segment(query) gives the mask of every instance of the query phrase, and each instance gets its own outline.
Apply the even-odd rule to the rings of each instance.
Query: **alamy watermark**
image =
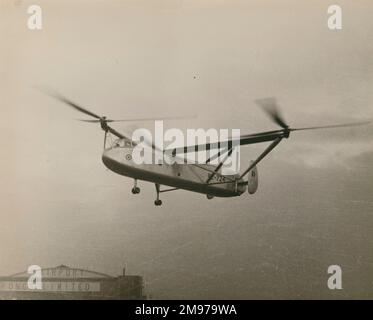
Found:
[[[28,16],[29,14],[27,21],[27,26],[29,30],[41,30],[42,28],[42,10],[40,6],[35,4],[33,5],[28,6],[27,10]]]
[[[342,8],[338,5],[330,5],[327,10],[327,12],[329,15],[327,22],[328,28],[331,30],[341,30],[342,28]]]
[[[42,290],[42,274],[41,267],[37,265],[33,265],[29,266],[27,271],[30,276],[28,279],[27,284],[28,289],[33,290]]]
[[[338,265],[330,265],[327,270],[328,274],[331,274],[327,281],[327,285],[330,290],[334,290],[338,289],[339,290],[343,289],[342,286],[342,268]]]
[[[166,164],[170,165],[177,164],[205,164],[207,162],[214,165],[223,162],[222,171],[228,170],[230,172],[239,172],[240,166],[240,129],[217,129],[213,128],[207,129],[186,129],[186,136],[181,129],[173,128],[164,130],[163,121],[155,121],[154,128],[154,137],[149,130],[143,128],[135,130],[132,135],[132,139],[135,143],[132,153],[132,161],[136,164]],[[196,146],[192,150],[191,146]]]

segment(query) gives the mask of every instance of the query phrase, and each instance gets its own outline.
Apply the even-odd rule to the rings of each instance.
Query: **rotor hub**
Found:
[[[283,132],[284,134],[284,138],[289,138],[291,130],[291,129],[287,127],[288,128],[284,128]]]
[[[100,122],[101,128],[105,131],[109,130],[108,129],[106,118],[105,116],[104,116],[100,118]]]

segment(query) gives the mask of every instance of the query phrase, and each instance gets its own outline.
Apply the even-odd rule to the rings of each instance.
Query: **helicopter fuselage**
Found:
[[[171,187],[183,189],[204,194],[211,196],[222,197],[234,197],[239,196],[246,191],[246,186],[243,179],[239,179],[239,175],[229,175],[229,176],[218,174],[214,175],[209,184],[205,183],[217,167],[209,164],[202,164],[197,166],[188,164],[138,164],[133,161],[132,156],[133,147],[124,147],[114,146],[104,150],[102,156],[102,161],[108,169],[120,175]],[[237,182],[232,184],[232,180]]]

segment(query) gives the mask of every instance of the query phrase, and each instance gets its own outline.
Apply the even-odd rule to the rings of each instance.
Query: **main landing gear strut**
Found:
[[[159,199],[160,195],[160,193],[174,191],[179,189],[177,188],[170,188],[162,190],[159,183],[155,183],[156,193],[156,199],[154,202],[155,206],[161,206],[162,204],[162,200]],[[137,179],[134,179],[134,185],[131,191],[132,191],[133,194],[137,194],[140,193],[140,189],[141,188],[137,187]]]
[[[137,179],[134,179],[134,186],[131,191],[132,191],[133,194],[138,194],[140,193],[140,189],[141,188],[137,187]]]
[[[162,204],[162,200],[159,199],[160,187],[160,185],[156,183],[155,185],[156,191],[157,197],[156,195],[156,200],[154,202],[155,206],[161,206]]]

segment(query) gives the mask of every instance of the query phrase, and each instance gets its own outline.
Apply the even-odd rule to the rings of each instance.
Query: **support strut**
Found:
[[[154,202],[155,205],[158,206],[162,205],[162,201],[159,199],[160,189],[160,184],[156,183],[155,182],[156,194],[156,200]]]

